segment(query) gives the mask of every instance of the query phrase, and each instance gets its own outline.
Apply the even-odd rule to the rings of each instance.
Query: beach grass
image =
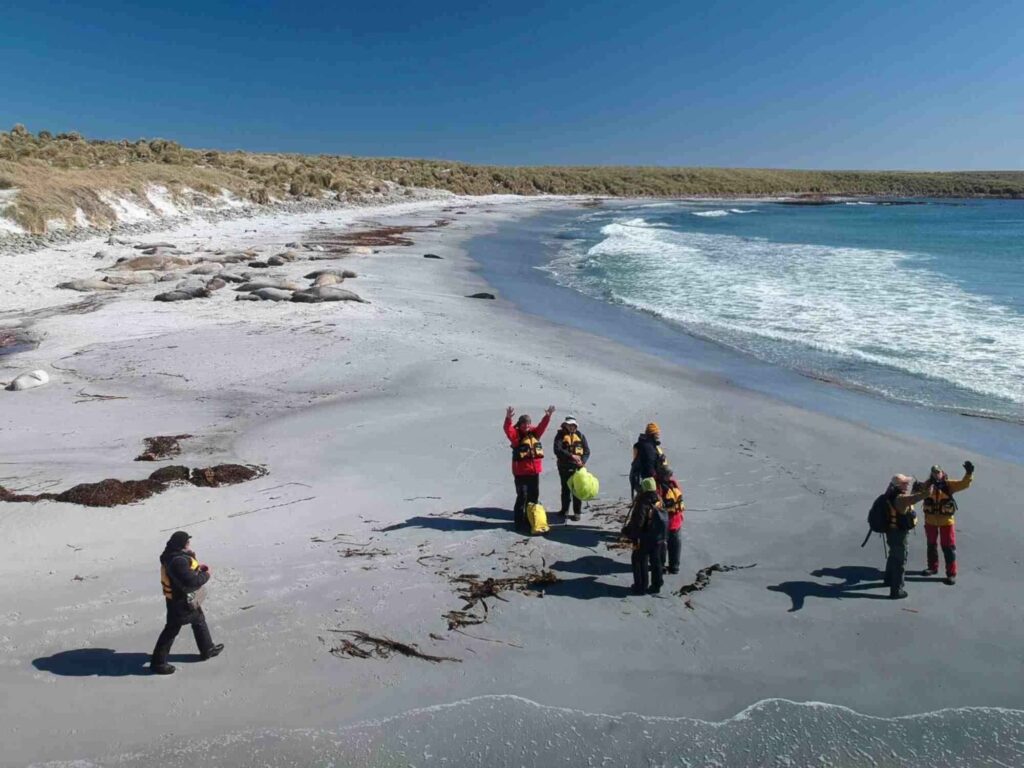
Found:
[[[8,132],[0,132],[0,189],[18,189],[17,201],[3,213],[31,232],[43,232],[54,218],[73,223],[77,207],[95,224],[116,221],[115,211],[100,198],[99,192],[132,192],[144,201],[143,191],[154,184],[166,187],[172,196],[194,191],[218,194],[224,189],[241,198],[262,204],[277,200],[313,198],[357,199],[396,186],[446,190],[457,194],[578,195],[630,197],[682,197],[859,196],[1024,198],[1024,171],[921,172],[889,171],[819,171],[768,169],[646,167],[636,166],[549,166],[527,167],[480,165],[439,160],[265,153],[192,149],[164,139],[107,141],[86,139],[77,133],[30,132],[19,124]]]

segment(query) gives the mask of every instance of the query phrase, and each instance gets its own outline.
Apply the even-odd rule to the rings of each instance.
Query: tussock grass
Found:
[[[354,198],[384,191],[390,184],[439,189],[470,195],[501,193],[526,195],[555,194],[630,196],[639,197],[833,195],[1024,198],[1024,172],[881,172],[605,166],[595,167],[501,167],[432,160],[210,151],[186,148],[165,139],[126,141],[87,140],[76,133],[34,134],[19,125],[7,133],[0,132],[0,189],[18,188],[17,206],[5,212],[28,230],[41,233],[49,219],[72,221],[77,206],[95,223],[113,223],[115,214],[96,194],[102,191],[143,193],[148,185],[159,184],[180,195],[186,188],[217,195],[222,188],[260,204],[279,199],[332,196]]]

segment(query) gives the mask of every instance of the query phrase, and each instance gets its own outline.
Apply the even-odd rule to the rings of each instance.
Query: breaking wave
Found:
[[[709,766],[791,768],[813,765],[873,768],[897,764],[906,768],[940,768],[944,766],[1005,766],[1024,765],[1024,711],[993,708],[949,709],[920,715],[886,718],[867,716],[841,706],[772,699],[759,702],[726,721],[712,722],[688,718],[593,714],[577,710],[544,706],[516,696],[486,696],[411,711],[388,719],[331,730],[274,730],[233,734],[205,740],[181,740],[182,746],[91,761],[46,764],[50,766],[176,766],[215,765],[230,768],[255,765],[274,767],[344,765],[353,768],[383,768],[387,766],[575,766]]]
[[[947,408],[950,386],[959,393],[953,407],[1022,418],[1024,410],[1024,316],[984,296],[968,292],[944,276],[928,269],[929,257],[903,251],[774,242],[764,239],[679,230],[632,217],[603,225],[597,245],[567,247],[548,267],[559,282],[587,293],[661,316],[691,331],[771,362],[840,380],[899,399]],[[690,211],[695,215],[724,215],[726,211]]]

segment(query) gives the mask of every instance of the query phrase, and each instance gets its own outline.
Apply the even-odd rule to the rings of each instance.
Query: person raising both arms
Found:
[[[586,464],[590,456],[590,449],[585,435],[579,430],[576,419],[572,416],[567,416],[555,436],[554,449],[561,486],[561,503],[560,514],[568,516],[570,501],[572,505],[572,520],[579,521],[583,502],[571,493],[568,482],[575,472]]]
[[[525,414],[521,415],[514,425],[515,409],[510,405],[506,411],[503,430],[510,443],[512,450],[512,470],[516,493],[516,499],[514,509],[514,525],[517,530],[527,529],[526,506],[539,502],[539,478],[541,474],[544,454],[540,439],[546,430],[555,410],[555,406],[549,406],[539,424],[534,427],[531,417]]]
[[[965,476],[960,480],[951,480],[939,466],[932,466],[929,478],[924,484],[929,493],[923,501],[923,510],[925,514],[925,529],[927,545],[927,573],[932,576],[938,573],[939,564],[938,545],[941,544],[946,570],[946,584],[955,585],[957,576],[955,514],[958,508],[953,495],[971,486],[975,467],[971,461],[964,461]]]

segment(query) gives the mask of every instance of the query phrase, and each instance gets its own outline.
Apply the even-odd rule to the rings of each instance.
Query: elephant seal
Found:
[[[123,291],[125,287],[108,283],[98,278],[88,278],[86,279],[78,279],[58,284],[56,287],[60,289],[65,289],[83,292],[94,291]]]
[[[272,288],[291,291],[302,290],[306,287],[295,282],[284,280],[267,279],[263,280],[259,279],[244,283],[235,289],[240,292],[250,292],[266,288]]]
[[[42,386],[49,383],[50,379],[48,374],[43,370],[33,370],[19,375],[6,386],[7,391],[21,391]]]
[[[190,274],[201,275],[210,275],[218,273],[223,270],[224,266],[223,264],[215,262],[202,262],[191,270],[190,269]]]
[[[261,300],[278,301],[289,301],[292,297],[292,291],[277,288],[267,287],[250,292]]]
[[[149,284],[155,283],[157,279],[156,275],[151,272],[138,272],[136,273],[130,273],[122,275],[109,275],[103,278],[104,282],[113,285],[123,286]]]
[[[314,280],[322,275],[329,274],[337,275],[343,279],[356,278],[357,274],[350,270],[326,269],[322,270],[317,270],[304,275],[304,279]]]
[[[194,263],[193,259],[178,256],[155,255],[151,256],[141,256],[122,259],[104,271],[132,271],[153,270],[166,271],[180,267],[189,266]]]
[[[168,302],[185,301],[197,298],[206,298],[210,296],[210,291],[204,286],[189,286],[182,288],[178,288],[174,290],[156,295],[153,301]]]
[[[214,277],[206,283],[205,288],[209,291],[215,291],[224,288],[227,284],[224,280],[219,277]]]
[[[326,286],[314,287],[301,291],[295,293],[292,297],[293,301],[313,303],[323,301],[352,301],[362,303],[369,303],[354,292],[332,285]]]
[[[313,287],[320,287],[342,283],[344,279],[338,275],[333,273],[325,273],[316,277],[313,283]]]

